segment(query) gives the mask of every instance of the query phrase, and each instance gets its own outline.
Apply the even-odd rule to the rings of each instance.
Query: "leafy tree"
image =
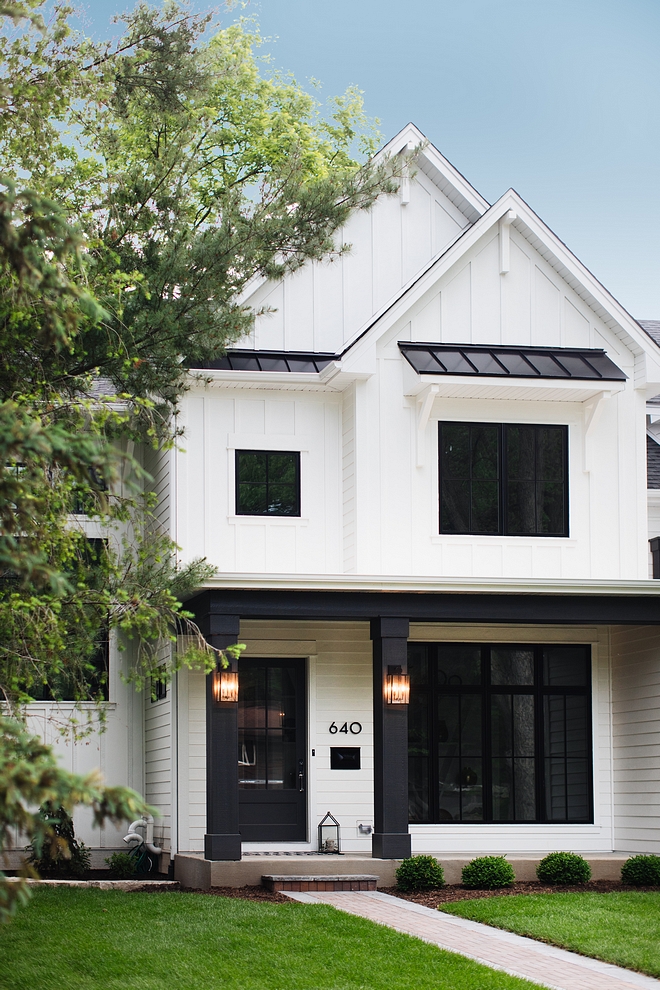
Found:
[[[240,295],[255,278],[276,278],[334,250],[333,236],[354,209],[368,208],[379,194],[395,189],[391,165],[357,162],[351,149],[374,150],[357,90],[331,102],[329,116],[293,79],[260,71],[258,32],[244,20],[206,38],[209,20],[170,2],[156,9],[142,4],[123,18],[125,33],[117,43],[96,45],[70,30],[68,6],[57,6],[47,26],[40,19],[43,0],[28,0],[0,8],[20,25],[0,38],[0,160],[5,178],[0,207],[0,456],[7,468],[0,480],[0,565],[5,572],[0,593],[0,686],[8,702],[19,705],[40,690],[56,697],[63,682],[81,699],[98,687],[91,657],[108,624],[137,643],[137,659],[129,673],[138,685],[163,672],[157,645],[189,619],[179,602],[213,570],[202,561],[177,572],[171,543],[158,529],[138,491],[150,484],[130,450],[135,442],[173,443],[172,413],[193,369],[249,329],[254,315]],[[107,541],[90,556],[84,527],[72,525],[70,512],[81,503],[106,526]],[[211,667],[216,658],[200,639],[183,660]]]
[[[159,647],[179,630],[196,632],[181,603],[213,570],[204,560],[177,569],[175,547],[155,522],[149,479],[133,449],[175,443],[173,414],[194,370],[249,330],[254,314],[241,298],[258,278],[274,279],[336,251],[334,237],[354,209],[366,209],[396,186],[396,168],[368,160],[375,141],[355,88],[323,108],[291,78],[272,73],[258,55],[263,40],[247,20],[212,34],[209,16],[197,16],[173,1],[153,8],[143,3],[122,19],[125,31],[118,42],[97,44],[71,30],[69,6],[38,0],[0,1],[0,572],[0,692],[15,717],[36,696],[102,700],[103,690],[93,659],[100,639],[112,631],[120,643],[135,642],[128,675],[139,688],[184,662],[210,670],[219,659],[198,635],[185,653],[163,669]],[[36,847],[53,836],[30,809],[48,802],[69,812],[77,802],[93,805],[97,821],[135,817],[145,808],[136,795],[63,772],[50,751],[4,715],[0,723],[0,852],[13,826],[35,836]],[[0,917],[6,916],[25,895],[25,887],[0,883]],[[91,544],[79,508],[98,523],[99,538]]]

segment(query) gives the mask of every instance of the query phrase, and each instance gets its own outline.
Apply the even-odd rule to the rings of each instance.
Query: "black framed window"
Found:
[[[236,515],[259,515],[300,516],[300,452],[285,452],[236,450]]]
[[[568,536],[568,431],[566,426],[440,422],[439,427],[440,508],[440,532],[450,534]]]
[[[583,645],[518,645],[410,644],[408,662],[411,684],[409,716],[409,814],[411,823],[474,822],[542,822],[585,823],[593,821],[591,722],[590,647]]]

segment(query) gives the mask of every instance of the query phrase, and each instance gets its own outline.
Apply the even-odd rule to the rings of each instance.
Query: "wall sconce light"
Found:
[[[408,674],[403,673],[401,666],[388,665],[388,672],[385,679],[384,692],[384,698],[387,705],[408,705],[410,696],[410,679]]]
[[[213,674],[213,697],[215,702],[238,702],[238,694],[239,690],[238,673],[230,668],[225,669],[216,669]]]
[[[338,821],[328,812],[318,826],[318,846],[319,852],[329,854],[340,854],[340,826]]]

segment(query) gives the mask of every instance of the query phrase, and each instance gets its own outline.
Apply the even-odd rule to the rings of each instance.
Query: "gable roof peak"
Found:
[[[379,151],[377,157],[388,155],[393,156],[403,151],[416,149],[415,156],[416,167],[430,178],[440,190],[465,216],[469,223],[475,223],[488,209],[490,204],[468,181],[456,167],[450,163],[414,123],[409,122]]]

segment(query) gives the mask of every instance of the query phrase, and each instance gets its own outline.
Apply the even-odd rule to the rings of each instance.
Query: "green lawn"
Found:
[[[32,903],[7,925],[0,927],[0,987],[7,990],[209,990],[226,987],[238,990],[411,990],[530,990],[534,985],[487,968],[404,935],[328,907],[293,903],[280,905],[189,894],[134,894],[111,891],[43,888],[36,891]]]
[[[607,894],[591,893],[561,893],[497,897],[443,904],[441,909],[450,913],[553,943],[580,953],[643,972],[660,978],[660,892],[616,892]]]

